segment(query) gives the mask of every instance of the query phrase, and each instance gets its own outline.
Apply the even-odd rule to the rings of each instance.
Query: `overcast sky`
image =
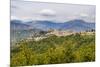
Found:
[[[19,19],[27,21],[30,20],[49,20],[59,22],[64,22],[75,19],[80,19],[84,20],[88,22],[95,22],[95,6],[93,5],[81,5],[67,4],[63,4],[51,3],[35,2],[31,1],[33,2],[18,0],[11,0],[11,19]]]

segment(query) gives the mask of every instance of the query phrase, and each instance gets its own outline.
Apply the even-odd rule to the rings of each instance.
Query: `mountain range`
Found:
[[[80,31],[84,31],[92,29],[95,29],[95,23],[93,22],[94,23],[83,21],[85,20],[76,19],[74,20],[73,20],[61,23],[59,21],[59,23],[52,21],[38,21],[40,20],[34,21],[30,21],[24,22],[20,20],[11,20],[11,29],[19,30],[28,29],[36,29],[47,30],[52,29],[63,30],[67,30],[78,31],[76,32]]]

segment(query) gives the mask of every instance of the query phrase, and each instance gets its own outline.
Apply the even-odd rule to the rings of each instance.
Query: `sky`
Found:
[[[96,9],[95,5],[81,5],[75,4],[77,5],[73,4],[53,3],[35,2],[31,1],[15,0],[11,0],[11,19],[19,19],[24,21],[35,20],[45,20],[54,21],[58,23],[61,22],[59,23],[63,22],[61,23],[68,21],[76,19],[81,19],[87,22],[89,22],[94,23],[95,21],[95,9]]]

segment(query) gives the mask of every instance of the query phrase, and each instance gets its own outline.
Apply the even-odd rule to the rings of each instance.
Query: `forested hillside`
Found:
[[[71,34],[73,35],[65,36],[58,37],[54,35],[53,35],[49,37],[38,41],[34,41],[34,38],[32,41],[28,41],[24,40],[17,43],[16,42],[16,46],[12,49],[11,50],[11,66],[17,66],[32,65],[50,64],[66,63],[70,63],[83,62],[88,62],[95,61],[95,34],[93,35],[85,35],[75,34]]]

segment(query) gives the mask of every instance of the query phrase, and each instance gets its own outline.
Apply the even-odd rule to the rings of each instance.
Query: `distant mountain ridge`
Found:
[[[30,28],[35,29],[33,28],[45,30],[54,29],[66,30],[79,31],[83,31],[91,29],[95,29],[95,23],[85,22],[84,20],[74,19],[76,20],[67,21],[69,22],[59,23],[51,21],[32,21],[24,22],[20,20],[11,20],[11,29],[15,29],[13,28],[18,29],[28,29]]]
[[[10,28],[14,30],[22,30],[27,29],[31,26],[26,24],[25,24],[20,20],[11,20]]]

